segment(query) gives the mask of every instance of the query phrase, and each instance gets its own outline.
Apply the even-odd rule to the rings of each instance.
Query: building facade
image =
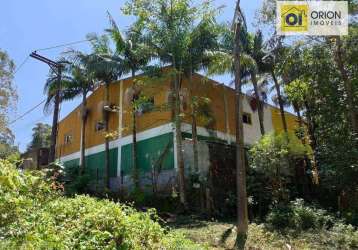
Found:
[[[175,181],[177,152],[172,119],[172,112],[168,105],[170,100],[170,79],[163,79],[153,82],[138,77],[135,81],[141,82],[141,93],[148,97],[152,102],[154,109],[137,115],[137,157],[141,175],[142,183],[151,184],[156,180],[162,186],[168,187]],[[183,79],[181,96],[182,102],[182,132],[184,140],[184,154],[186,168],[190,169],[192,164],[191,123],[191,95],[197,97],[201,112],[198,116],[198,134],[200,141],[199,153],[201,166],[209,165],[209,152],[204,142],[215,141],[223,144],[229,145],[235,142],[235,94],[233,89],[195,73],[193,79],[193,88],[189,91],[188,81]],[[118,112],[111,112],[109,116],[109,131],[116,135],[110,142],[110,172],[111,186],[114,190],[131,184],[131,149],[133,137],[131,133],[132,121],[131,104],[128,100],[133,82],[133,78],[129,78],[110,84],[110,105],[117,108]],[[86,164],[87,172],[95,182],[100,182],[103,178],[104,173],[105,141],[105,134],[103,128],[104,87],[100,86],[88,98],[87,105],[89,110],[86,126]],[[59,122],[58,143],[56,150],[57,158],[67,166],[79,166],[81,141],[81,107],[79,106]],[[243,95],[244,113],[244,126],[245,144],[252,145],[261,137],[258,116],[250,97]],[[271,105],[266,104],[264,108],[264,124],[266,132],[283,130],[279,110]],[[298,124],[294,115],[287,113],[286,117],[289,128],[294,129]]]

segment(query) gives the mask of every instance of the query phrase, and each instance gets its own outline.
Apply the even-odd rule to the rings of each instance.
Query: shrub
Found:
[[[44,180],[44,175],[18,171],[14,166],[4,161],[0,161],[0,210],[2,217],[0,228],[0,249],[139,249],[200,249],[201,247],[186,239],[182,235],[171,233],[160,225],[155,211],[151,210],[145,213],[137,211],[132,207],[106,200],[100,200],[86,196],[77,196],[70,198],[60,196],[58,192],[51,190],[52,185]]]
[[[263,190],[267,190],[266,195],[271,201],[278,202],[284,200],[288,200],[296,195],[297,191],[293,180],[299,178],[303,180],[308,177],[305,170],[301,176],[296,175],[298,174],[297,168],[301,170],[307,168],[303,163],[305,160],[310,158],[312,154],[312,150],[309,145],[305,144],[293,133],[271,133],[262,137],[249,151],[250,172],[254,172],[252,182],[248,178],[249,190],[254,196],[254,200],[257,200]],[[252,184],[256,185],[257,181],[254,179],[257,179],[260,184],[259,190],[252,189]],[[259,176],[261,178],[255,178]]]
[[[332,245],[332,249],[357,249],[358,247],[358,232],[353,226],[341,223],[336,223],[332,228],[331,230],[330,237],[327,238],[326,241],[331,247]]]
[[[318,209],[314,207],[305,205],[303,199],[296,199],[295,201],[291,201],[289,205],[278,205],[271,210],[266,219],[267,225],[275,229],[287,229],[287,228],[299,231],[310,229],[325,229],[329,228],[334,225],[335,220],[333,216],[329,215],[326,211],[322,209]]]
[[[36,209],[45,201],[57,197],[58,193],[52,190],[50,183],[44,180],[44,174],[40,172],[32,172],[31,174],[27,171],[18,171],[13,164],[5,160],[0,160],[0,212],[1,216],[0,225],[0,234],[2,234],[11,223],[16,221],[29,211],[27,209]]]

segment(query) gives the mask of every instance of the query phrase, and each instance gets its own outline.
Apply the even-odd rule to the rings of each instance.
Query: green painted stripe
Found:
[[[173,133],[168,133],[137,142],[138,164],[139,169],[141,174],[150,172],[153,166],[158,160],[162,153],[166,150],[166,154],[163,158],[162,165],[162,169],[166,170],[170,169],[174,169]],[[122,146],[121,157],[121,170],[123,175],[130,175],[132,170],[132,144],[129,144]]]
[[[86,162],[86,172],[91,178],[92,179],[103,179],[104,175],[104,169],[105,152],[103,151],[98,153],[86,156],[85,160]],[[117,177],[118,154],[118,148],[112,148],[114,149],[110,149],[109,153],[110,161],[110,177]],[[64,161],[64,166],[67,167],[78,167],[79,165],[79,159],[75,159],[65,162]]]

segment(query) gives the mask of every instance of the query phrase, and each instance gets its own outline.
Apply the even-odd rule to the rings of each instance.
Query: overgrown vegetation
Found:
[[[21,172],[8,162],[1,159],[0,164],[0,208],[1,216],[0,227],[1,249],[85,249],[200,249],[201,247],[186,239],[178,233],[174,233],[161,226],[155,211],[139,212],[130,206],[113,202],[108,200],[100,200],[86,196],[76,196],[72,198],[63,197],[58,189],[59,185],[54,182],[45,180],[43,172]]]
[[[256,223],[249,224],[248,237],[245,245],[246,249],[318,249],[323,250],[332,249],[357,249],[358,232],[353,226],[344,224],[328,216],[332,220],[330,226],[325,228],[320,226],[316,228],[312,228],[303,230],[296,230],[294,224],[292,228],[287,227],[283,230],[275,230],[270,223],[254,224]],[[204,220],[193,216],[191,217],[179,217],[175,223],[170,224],[177,232],[182,233],[190,239],[196,242],[204,242],[208,245],[209,249],[233,249],[236,240],[235,227],[235,223],[230,221]],[[291,205],[296,210],[309,210],[310,217],[317,217],[322,219],[322,212],[325,218],[328,213],[301,205]],[[296,215],[293,220],[306,221],[306,215]]]
[[[135,20],[123,36],[120,29],[109,14],[110,26],[105,35],[98,36],[94,34],[88,36],[92,46],[90,54],[74,51],[67,52],[62,82],[58,84],[56,75],[50,74],[45,89],[48,97],[46,105],[53,103],[55,95],[60,90],[61,100],[70,100],[79,94],[82,98],[81,119],[81,166],[64,169],[55,163],[47,173],[19,171],[14,166],[20,155],[14,143],[14,136],[9,128],[9,112],[13,109],[17,96],[13,81],[15,66],[5,51],[0,50],[0,157],[9,161],[0,160],[0,249],[70,249],[74,248],[95,249],[113,248],[126,249],[197,249],[201,247],[161,226],[160,220],[154,211],[140,212],[128,205],[77,195],[88,192],[89,179],[85,164],[87,110],[87,95],[100,85],[104,84],[104,102],[101,108],[105,142],[104,181],[101,196],[107,195],[110,187],[109,168],[109,142],[116,132],[109,130],[110,116],[120,110],[111,104],[109,85],[130,72],[134,78],[139,72],[150,79],[150,70],[157,72],[156,78],[167,77],[171,81],[168,102],[175,127],[176,161],[178,168],[179,202],[187,213],[191,207],[190,198],[200,203],[201,209],[212,215],[213,206],[221,206],[220,216],[226,217],[238,208],[237,232],[242,235],[247,235],[246,197],[249,205],[248,213],[251,221],[256,223],[249,226],[246,248],[280,249],[292,247],[298,249],[358,249],[358,188],[358,88],[357,1],[349,1],[351,16],[348,36],[286,38],[270,31],[274,27],[276,0],[266,0],[258,13],[258,30],[253,33],[248,31],[240,6],[240,1],[236,1],[235,22],[230,25],[216,23],[216,18],[219,12],[208,0],[196,5],[191,0],[127,0],[122,14],[131,15]],[[215,204],[213,176],[200,183],[197,124],[202,116],[209,117],[208,124],[215,119],[210,112],[210,101],[192,95],[194,73],[204,70],[209,74],[234,74],[236,94],[240,97],[242,84],[250,80],[253,86],[250,105],[257,114],[262,138],[250,148],[245,165],[244,148],[245,136],[243,128],[241,98],[236,98],[236,172],[228,167],[227,175],[238,175],[228,195]],[[137,158],[137,113],[153,108],[153,101],[144,96],[137,80],[125,95],[132,107],[132,180],[136,187],[128,199],[136,201],[139,206],[156,206],[156,200],[172,210],[171,198],[156,197],[152,199],[142,191]],[[210,247],[232,247],[235,240],[229,240],[235,229],[233,225],[214,222],[205,222],[189,217],[189,224],[184,223],[186,228],[179,229],[195,241],[208,243]],[[181,126],[186,114],[191,117],[194,163],[192,182],[186,180],[187,171],[184,165]],[[270,97],[279,110],[282,132],[269,134],[265,127],[264,102]],[[49,127],[38,123],[28,150],[50,145]],[[183,111],[185,91],[181,88],[184,78],[188,79],[191,113],[187,114]],[[297,114],[297,126],[292,132],[284,110],[289,107]],[[153,175],[160,173],[160,167],[154,166]],[[153,194],[157,188],[155,177],[153,181]],[[222,177],[225,187],[229,186],[228,180]],[[246,196],[245,167],[248,179]],[[211,166],[208,175],[218,166]]]
[[[15,137],[10,128],[9,127],[9,116],[12,112],[16,110],[17,98],[18,98],[16,88],[13,81],[15,68],[15,64],[6,51],[3,51],[0,47],[0,112],[0,158],[4,158],[10,155],[16,158],[19,154],[19,150],[14,144]]]

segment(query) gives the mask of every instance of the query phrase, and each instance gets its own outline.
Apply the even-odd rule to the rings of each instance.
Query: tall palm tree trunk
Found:
[[[193,156],[194,160],[193,164],[194,170],[197,174],[199,170],[198,162],[199,160],[198,145],[197,125],[196,111],[196,107],[194,102],[193,101],[193,82],[192,78],[193,76],[192,69],[189,75],[189,88],[191,100],[191,105],[192,105],[191,109],[192,127],[192,132],[193,152]]]
[[[138,189],[140,188],[139,173],[139,171],[137,163],[137,135],[136,107],[136,97],[133,97],[132,104],[132,134],[133,138],[132,143],[132,172],[132,176],[135,188]],[[135,71],[133,70],[132,69],[133,88],[135,88],[135,83],[134,79],[135,75]]]
[[[256,74],[255,72],[251,72],[251,76],[252,82],[254,89],[255,98],[256,98],[258,105],[258,115],[260,127],[261,136],[265,134],[264,121],[264,115],[263,104],[260,97],[260,92],[259,94],[257,79]]]
[[[57,87],[55,96],[54,111],[52,125],[51,138],[51,142],[49,154],[49,163],[51,163],[55,161],[56,155],[57,133],[58,133],[58,123],[61,98],[60,96],[61,84],[61,76],[62,72],[61,67],[58,68],[57,83]]]
[[[237,235],[236,244],[239,249],[244,249],[245,244],[247,236],[248,226],[247,198],[246,187],[246,173],[244,143],[243,118],[243,108],[241,92],[242,85],[241,81],[240,68],[240,22],[236,23],[235,34],[234,56],[235,68],[235,84],[236,106],[236,153],[237,197]],[[238,15],[240,11],[240,1],[238,0],[237,2],[236,11]]]
[[[180,99],[180,92],[181,84],[180,73],[176,72],[174,76],[174,112],[175,133],[177,152],[178,179],[179,181],[179,190],[180,202],[184,209],[187,210],[187,205],[185,189],[185,173],[183,155],[182,139],[181,124],[181,119],[180,115],[181,111],[180,108],[181,104]],[[176,64],[174,59],[173,66],[176,71]]]
[[[335,60],[344,83],[345,92],[347,96],[347,102],[348,112],[350,119],[351,125],[353,132],[357,134],[358,136],[358,112],[356,108],[355,110],[354,99],[354,91],[352,83],[349,78],[348,73],[345,67],[344,68],[343,55],[342,42],[340,37],[338,35],[336,38],[336,51]]]
[[[279,84],[274,71],[273,69],[271,72],[271,75],[273,79],[276,91],[279,104],[280,112],[283,128],[286,133],[288,132],[288,128],[286,118],[285,116],[284,105],[281,93]]]
[[[110,187],[110,164],[109,145],[109,111],[104,110],[105,130],[106,135],[105,136],[105,160],[104,158],[105,164],[105,176],[104,180],[105,182],[105,186],[108,190]],[[105,83],[105,105],[109,105],[109,83]]]
[[[81,176],[84,172],[86,167],[85,157],[86,141],[86,135],[85,137],[86,130],[87,112],[87,100],[86,95],[87,95],[86,91],[84,91],[82,97],[82,107],[81,116],[82,120],[81,129],[81,156],[80,163],[81,161],[80,171]]]

